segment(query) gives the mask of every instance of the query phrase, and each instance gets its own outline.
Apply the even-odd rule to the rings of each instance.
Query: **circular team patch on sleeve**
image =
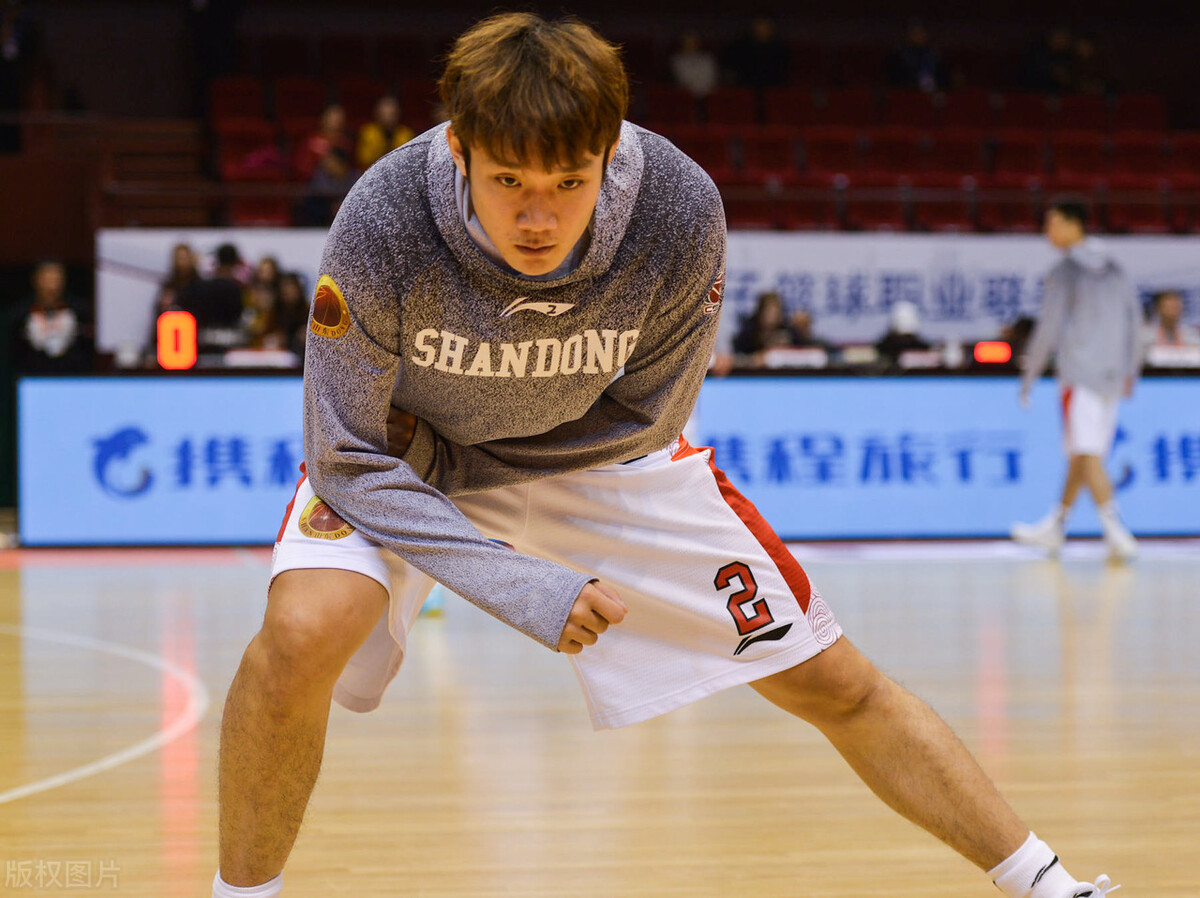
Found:
[[[314,296],[311,323],[311,329],[315,334],[330,338],[340,338],[348,331],[351,320],[348,307],[340,289],[330,276],[324,274],[318,281]]]
[[[306,536],[311,538],[331,540],[341,539],[353,533],[355,528],[346,521],[318,497],[314,496],[303,509],[298,524],[300,531]]]

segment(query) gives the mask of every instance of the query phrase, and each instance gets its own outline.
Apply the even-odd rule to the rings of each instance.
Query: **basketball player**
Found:
[[[451,119],[388,155],[362,177],[341,208],[327,241],[315,297],[305,374],[306,473],[280,533],[264,625],[247,649],[227,698],[220,750],[220,865],[213,896],[275,896],[321,761],[330,699],[360,712],[373,709],[402,662],[406,633],[434,579],[547,646],[571,656],[597,728],[645,720],[733,684],[749,683],[768,700],[820,728],[877,795],[984,869],[1011,898],[1102,895],[1110,883],[1080,884],[1018,819],[952,732],[927,706],[882,675],[853,647],[796,560],[717,468],[710,450],[691,447],[680,437],[712,355],[723,281],[725,230],[719,194],[701,170],[662,138],[624,122],[628,88],[616,50],[582,24],[513,13],[485,20],[462,36],[450,54],[440,88]]]
[[[1069,461],[1060,501],[1043,520],[1033,524],[1015,523],[1011,535],[1015,541],[1057,553],[1064,542],[1067,517],[1082,487],[1087,486],[1095,502],[1110,555],[1119,560],[1129,560],[1137,555],[1137,541],[1120,520],[1111,483],[1103,464],[1115,436],[1118,406],[1123,396],[1131,395],[1142,364],[1142,313],[1135,289],[1119,265],[1108,255],[1102,242],[1086,235],[1087,209],[1082,202],[1065,199],[1052,203],[1045,216],[1045,237],[1064,256],[1047,275],[1040,316],[1030,339],[1021,385],[1021,403],[1028,407],[1030,390],[1054,354],[1061,384],[1064,420],[1064,448]]]

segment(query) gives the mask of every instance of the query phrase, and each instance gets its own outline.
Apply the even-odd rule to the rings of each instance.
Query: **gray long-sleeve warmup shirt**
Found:
[[[626,122],[599,195],[586,252],[574,270],[550,280],[525,277],[493,261],[470,236],[455,194],[455,167],[441,125],[389,154],[364,174],[343,203],[325,245],[305,365],[305,451],[313,490],[362,533],[481,607],[548,646],[556,646],[572,604],[589,577],[549,561],[509,551],[482,536],[447,498],[628,460],[665,447],[679,434],[695,403],[713,348],[723,281],[726,230],[720,196],[705,172],[663,138]],[[387,454],[386,419],[391,405],[418,416],[417,432],[403,459]]]
[[[1054,354],[1059,379],[1065,385],[1080,385],[1106,396],[1120,396],[1128,380],[1137,378],[1141,368],[1142,349],[1140,337],[1142,324],[1141,310],[1133,284],[1097,238],[1089,238],[1073,246],[1051,270],[1046,279],[1039,319],[1031,337],[1024,364],[1023,387],[1026,391],[1044,370]]]

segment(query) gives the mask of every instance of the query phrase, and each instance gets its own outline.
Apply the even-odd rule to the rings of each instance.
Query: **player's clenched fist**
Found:
[[[580,653],[586,645],[596,644],[600,634],[605,632],[610,624],[619,624],[629,609],[614,589],[598,582],[588,582],[581,591],[574,603],[557,646],[560,652],[572,654]]]

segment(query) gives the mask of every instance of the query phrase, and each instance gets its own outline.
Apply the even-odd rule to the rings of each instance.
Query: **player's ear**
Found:
[[[615,155],[618,146],[619,146],[620,139],[619,134],[617,138],[610,147],[604,162],[606,168],[609,163],[610,164]]]
[[[460,173],[464,178],[468,177],[467,160],[465,151],[462,143],[451,127],[448,126],[446,132],[448,144],[451,154]]]

